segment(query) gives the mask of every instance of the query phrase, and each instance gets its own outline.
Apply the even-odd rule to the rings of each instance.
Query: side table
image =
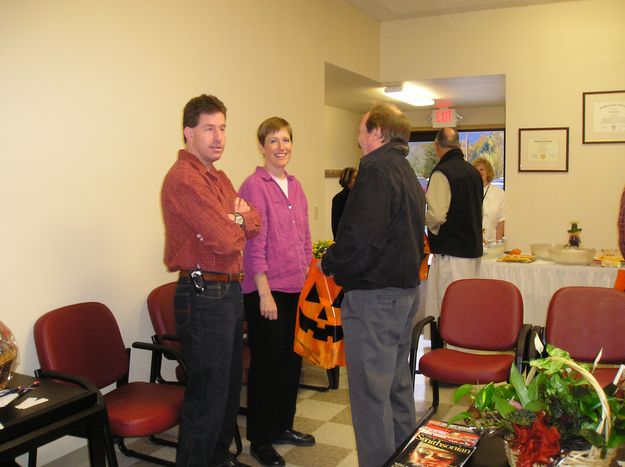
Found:
[[[0,431],[0,463],[5,462],[25,453],[29,453],[29,466],[36,466],[36,449],[41,446],[66,435],[79,435],[86,436],[88,440],[90,462],[92,466],[106,466],[106,453],[110,440],[107,434],[107,421],[106,408],[98,403],[98,396],[96,392],[72,385],[62,384],[50,379],[41,379],[39,385],[23,396],[11,402],[7,406],[0,408],[0,422],[3,427]],[[14,374],[7,387],[27,386],[33,384],[34,378],[20,374]],[[49,400],[45,402],[25,409],[15,408],[29,397],[42,397]]]

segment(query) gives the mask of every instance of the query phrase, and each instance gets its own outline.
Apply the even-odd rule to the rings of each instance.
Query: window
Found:
[[[495,176],[492,182],[497,187],[504,188],[505,160],[505,129],[499,128],[492,129],[474,130],[467,129],[458,131],[462,149],[469,162],[482,155],[488,157],[493,166]],[[431,172],[438,160],[435,154],[433,144],[437,131],[412,131],[409,144],[410,152],[407,158],[418,177],[422,187],[426,189]]]

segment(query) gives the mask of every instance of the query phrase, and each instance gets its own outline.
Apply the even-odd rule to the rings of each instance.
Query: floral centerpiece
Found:
[[[577,466],[608,465],[618,446],[625,441],[625,403],[622,397],[622,388],[613,383],[602,389],[590,372],[592,365],[575,363],[566,351],[547,345],[547,357],[531,361],[529,373],[524,377],[513,364],[509,383],[496,385],[492,383],[484,386],[464,385],[458,388],[454,397],[456,403],[467,396],[472,404],[467,411],[457,415],[451,421],[463,420],[483,432],[498,432],[503,434],[510,465],[521,467],[546,466]]]

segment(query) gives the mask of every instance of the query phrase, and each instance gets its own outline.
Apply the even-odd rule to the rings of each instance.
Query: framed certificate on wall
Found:
[[[519,128],[519,164],[518,168],[519,172],[568,172],[568,145],[569,127],[559,127],[555,128]]]
[[[587,92],[583,93],[583,144],[601,143],[625,143],[625,90],[617,91]]]

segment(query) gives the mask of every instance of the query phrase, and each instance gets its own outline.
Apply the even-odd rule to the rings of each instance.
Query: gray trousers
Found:
[[[416,428],[416,420],[413,390],[408,361],[413,322],[419,305],[419,289],[386,288],[375,290],[356,290],[347,292],[342,303],[342,323],[344,332],[351,410],[360,467],[380,467],[393,454],[395,450]]]

